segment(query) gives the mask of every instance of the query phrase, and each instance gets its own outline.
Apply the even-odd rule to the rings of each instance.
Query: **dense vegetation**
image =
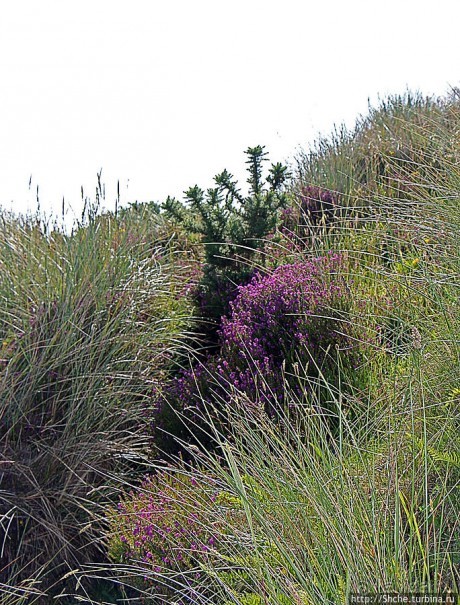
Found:
[[[345,603],[352,592],[460,592],[460,436],[459,428],[460,384],[460,102],[455,92],[447,99],[426,99],[416,95],[390,98],[357,122],[354,131],[341,130],[295,158],[290,169],[274,163],[263,178],[267,154],[261,146],[247,149],[248,193],[243,195],[232,175],[224,170],[206,193],[195,185],[186,194],[184,203],[169,198],[164,204],[134,204],[114,215],[91,213],[68,234],[44,224],[39,217],[21,218],[3,215],[0,227],[0,522],[0,602],[9,605],[27,603],[216,603],[303,605]]]

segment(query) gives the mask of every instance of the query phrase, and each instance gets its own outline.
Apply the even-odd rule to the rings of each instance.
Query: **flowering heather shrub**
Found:
[[[301,366],[309,365],[309,375],[316,375],[314,364],[318,365],[329,379],[334,362],[329,364],[327,350],[334,345],[347,346],[346,339],[339,334],[338,319],[332,316],[334,307],[346,293],[345,285],[342,280],[336,278],[332,281],[330,277],[339,267],[340,257],[330,256],[296,264],[279,266],[271,275],[256,275],[248,285],[239,288],[239,295],[231,305],[231,316],[222,319],[221,332],[221,361],[218,365],[219,374],[240,390],[256,397],[254,376],[263,376],[269,389],[258,393],[270,408],[283,402],[284,385],[283,364],[288,372],[292,370],[294,363],[299,362]]]
[[[251,403],[261,403],[269,414],[273,415],[285,404],[286,382],[302,397],[302,391],[297,374],[302,378],[318,378],[318,367],[327,381],[333,384],[337,377],[336,347],[341,349],[342,362],[352,363],[355,355],[349,339],[345,336],[335,308],[345,306],[348,298],[346,284],[337,274],[341,260],[336,254],[290,265],[280,266],[268,275],[256,274],[248,284],[238,288],[238,295],[230,304],[230,315],[222,318],[219,333],[220,353],[208,357],[205,363],[192,370],[183,370],[158,401],[153,426],[156,441],[163,449],[165,442],[160,440],[165,431],[185,439],[187,430],[178,420],[174,410],[178,410],[193,429],[195,436],[206,445],[205,431],[200,432],[200,415],[205,401],[230,402],[233,388],[245,394]]]
[[[172,602],[199,603],[205,599],[214,602],[222,583],[240,597],[249,590],[257,588],[244,568],[259,564],[260,558],[273,569],[281,569],[281,554],[275,544],[270,544],[264,539],[263,528],[267,521],[282,534],[284,529],[276,507],[276,498],[255,479],[246,474],[240,476],[247,498],[259,507],[263,521],[257,517],[253,518],[250,528],[238,487],[208,474],[204,475],[198,470],[192,474],[185,472],[180,467],[161,470],[145,479],[141,487],[124,495],[117,506],[108,511],[109,556],[114,563],[123,564],[123,568],[129,576],[129,564],[133,565],[133,575],[125,583],[143,591],[144,603]],[[151,588],[152,600],[147,597]],[[238,544],[238,555],[233,551]],[[258,547],[256,555],[255,543]]]
[[[195,586],[200,580],[200,564],[214,560],[218,557],[217,549],[225,533],[226,518],[232,507],[234,514],[239,514],[237,503],[229,500],[225,493],[221,493],[215,481],[198,473],[192,476],[179,470],[160,470],[156,474],[146,478],[140,489],[131,492],[123,497],[116,508],[111,510],[109,516],[110,534],[109,553],[112,561],[125,563],[134,562],[145,570],[144,581],[153,585],[157,594],[167,583],[168,575],[178,580],[179,573],[183,585]]]

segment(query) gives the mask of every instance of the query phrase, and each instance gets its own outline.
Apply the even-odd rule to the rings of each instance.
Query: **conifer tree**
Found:
[[[214,178],[215,186],[205,192],[196,185],[185,191],[185,204],[169,197],[162,207],[169,218],[179,222],[189,231],[200,235],[205,251],[204,278],[201,285],[201,297],[205,307],[205,314],[217,320],[226,310],[226,305],[236,285],[247,282],[251,273],[250,262],[256,251],[263,247],[265,237],[276,228],[278,210],[286,206],[288,202],[284,186],[288,177],[287,167],[280,163],[272,164],[265,182],[263,176],[263,163],[269,159],[262,145],[246,149],[249,191],[247,197],[242,194],[232,174],[225,169]]]

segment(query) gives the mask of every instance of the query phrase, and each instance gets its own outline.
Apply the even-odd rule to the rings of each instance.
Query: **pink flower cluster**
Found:
[[[329,345],[339,342],[342,338],[338,332],[338,320],[334,316],[333,308],[346,294],[345,284],[337,274],[340,264],[340,256],[331,255],[299,263],[280,266],[269,275],[257,274],[248,285],[240,287],[238,295],[232,303],[230,316],[222,318],[220,335],[221,343],[219,374],[240,389],[254,397],[254,376],[263,376],[269,389],[262,396],[270,407],[281,404],[284,392],[282,370],[283,365],[288,369],[297,361],[308,362],[311,356],[319,365],[323,365],[325,353]]]
[[[287,381],[300,397],[304,394],[293,370],[296,363],[307,370],[309,376],[314,376],[318,365],[327,379],[333,380],[337,369],[335,361],[327,352],[337,346],[351,351],[350,343],[343,333],[343,327],[334,309],[343,304],[348,295],[346,284],[340,275],[341,257],[331,254],[326,256],[294,264],[280,266],[269,274],[257,273],[247,285],[239,286],[236,298],[230,302],[230,314],[221,319],[218,354],[209,355],[205,363],[191,370],[182,371],[163,395],[163,401],[181,412],[194,428],[197,438],[203,409],[207,401],[229,401],[234,389],[245,394],[252,403],[261,404],[269,414],[274,416],[285,402]],[[156,414],[152,424],[155,435],[156,428],[173,432],[172,428],[165,425],[165,405],[156,405]],[[201,442],[205,439],[204,431],[198,435]],[[180,438],[187,438],[183,431]]]
[[[153,575],[170,571],[181,572],[195,568],[198,560],[210,555],[218,540],[219,527],[215,526],[215,533],[211,533],[209,523],[204,523],[204,515],[209,516],[209,512],[215,505],[217,493],[214,485],[186,474],[164,470],[145,479],[140,489],[130,492],[121,500],[111,516],[112,540],[110,547],[111,557],[116,560],[141,562]]]

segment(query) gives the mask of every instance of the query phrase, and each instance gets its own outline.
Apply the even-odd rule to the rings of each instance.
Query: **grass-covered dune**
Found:
[[[162,206],[134,204],[116,214],[90,214],[68,234],[47,226],[38,218],[2,217],[0,229],[0,521],[0,603],[225,603],[298,605],[346,603],[353,592],[441,593],[460,592],[459,447],[460,364],[460,102],[455,92],[445,99],[426,99],[416,95],[390,98],[358,121],[353,131],[339,130],[296,157],[289,169],[277,163],[268,168],[262,147],[247,150],[248,192],[243,192],[227,170],[216,176],[213,189],[190,188],[183,203],[169,198]]]

